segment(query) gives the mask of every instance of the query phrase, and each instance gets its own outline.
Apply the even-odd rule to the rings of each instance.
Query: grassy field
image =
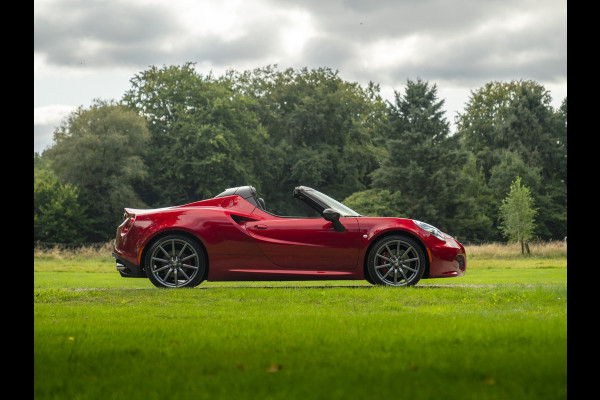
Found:
[[[109,247],[98,250],[61,251],[56,249],[34,251],[34,395],[36,399],[220,399],[367,399],[394,398],[429,399],[567,399],[567,267],[566,244],[555,243],[531,245],[532,256],[520,257],[520,247],[498,245],[467,247],[468,273],[462,278],[423,280],[413,288],[377,288],[364,281],[280,282],[205,282],[195,289],[167,290],[154,288],[147,279],[122,279],[115,270]]]

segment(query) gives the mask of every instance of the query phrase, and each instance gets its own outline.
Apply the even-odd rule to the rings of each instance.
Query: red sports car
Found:
[[[466,256],[464,248],[457,240],[426,223],[410,219],[362,216],[341,203],[322,193],[309,187],[299,186],[294,189],[292,196],[315,210],[320,217],[277,216],[267,211],[264,201],[251,185],[228,189],[213,198],[184,205],[157,209],[125,209],[123,223],[118,227],[113,255],[117,269],[123,277],[147,277],[156,287],[195,287],[203,281],[365,280],[378,285],[403,286],[415,285],[420,279],[464,276],[466,269]]]

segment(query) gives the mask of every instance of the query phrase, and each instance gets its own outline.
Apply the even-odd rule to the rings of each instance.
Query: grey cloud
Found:
[[[300,2],[289,0],[265,0],[265,4],[256,3],[276,10],[297,9],[309,12],[316,34],[306,42],[294,66],[325,66],[340,70],[349,79],[387,84],[418,76],[431,81],[441,80],[459,82],[469,85],[482,79],[566,79],[566,1],[480,0],[370,0],[308,0]],[[277,63],[282,67],[288,67],[280,39],[286,21],[277,19],[279,14],[255,15],[241,21],[245,35],[227,40],[215,34],[203,37],[189,36],[170,7],[122,1],[98,1],[56,0],[50,12],[36,12],[34,23],[34,51],[46,55],[47,62],[57,65],[77,65],[83,63],[90,66],[130,65],[144,67],[149,65],[178,64],[190,61],[211,63],[217,67],[256,63]],[[383,71],[361,69],[360,62],[369,46],[379,41],[401,39],[412,35],[424,38],[426,45],[415,60],[406,60]],[[479,30],[488,21],[512,21],[511,14],[522,11],[545,16],[534,22],[540,25],[523,26],[512,29]],[[170,48],[160,47],[160,43],[173,43]]]
[[[141,58],[146,62],[154,56],[160,56],[161,52],[156,50],[155,40],[181,33],[168,8],[117,1],[83,2],[72,0],[63,0],[53,3],[51,12],[37,12],[34,19],[34,51],[45,55],[49,63],[56,65],[75,65],[85,62],[99,66],[136,64],[140,62],[140,54],[145,54]],[[114,50],[123,46],[128,52]]]
[[[280,44],[277,39],[279,35],[279,26],[272,24],[258,24],[248,23],[247,25],[253,27],[247,34],[231,40],[226,40],[216,35],[212,35],[205,37],[191,38],[186,42],[184,47],[178,54],[179,59],[185,57],[188,61],[203,62],[207,61],[219,66],[227,66],[240,61],[256,61],[261,60],[269,56],[274,56],[278,53]]]
[[[34,22],[34,51],[46,56],[47,62],[54,65],[102,67],[123,66],[141,66],[183,63],[189,61],[209,61],[219,65],[226,65],[236,61],[259,59],[270,54],[277,54],[277,39],[282,26],[276,21],[244,21],[248,34],[230,41],[214,34],[201,37],[190,35],[178,21],[178,17],[169,8],[117,1],[101,2],[83,2],[76,0],[60,0],[54,4],[51,13],[37,13]]]
[[[34,152],[42,153],[45,149],[51,145],[53,138],[53,133],[57,126],[53,125],[34,125]]]
[[[342,0],[334,1],[308,0],[301,3],[286,0],[282,2],[310,11],[321,37],[313,39],[303,55],[307,61],[320,60],[328,65],[348,72],[363,81],[371,80],[382,83],[403,82],[408,78],[419,76],[424,79],[453,81],[468,85],[483,78],[500,80],[525,78],[544,79],[566,79],[566,1],[502,1],[463,0],[450,2],[443,0],[402,1],[386,0],[361,1],[357,0]],[[430,45],[423,48],[416,60],[404,60],[401,64],[383,71],[361,70],[357,62],[363,55],[363,49],[378,41],[400,39],[414,34]],[[524,12],[536,17],[535,24],[511,28],[498,25],[503,21],[513,24],[516,16]],[[490,23],[497,25],[493,30],[481,29]],[[272,1],[273,6],[281,6],[282,0]]]
[[[555,80],[558,76],[566,77],[567,70],[566,57],[566,33],[555,32],[552,28],[543,29],[530,27],[521,31],[509,32],[504,32],[500,34],[474,35],[452,43],[449,47],[430,57],[431,62],[418,66],[421,70],[437,78],[448,79],[460,79],[465,81],[486,77],[501,80],[525,78],[535,78],[539,80]]]
[[[445,0],[418,0],[404,1],[384,0],[362,1],[334,1],[310,0],[299,3],[291,0],[282,3],[291,3],[296,7],[302,7],[311,14],[318,24],[318,29],[324,33],[338,35],[347,39],[362,41],[391,37],[396,37],[418,33],[442,33],[450,31],[465,30],[478,25],[489,15],[499,15],[511,9],[502,2],[496,1],[466,0],[449,2]],[[281,6],[282,0],[274,0],[272,6]]]
[[[351,63],[357,54],[357,49],[353,42],[345,40],[339,37],[325,37],[321,36],[310,39],[306,44],[303,53],[303,59],[308,66],[315,67],[329,67],[333,69],[342,69],[344,64]]]

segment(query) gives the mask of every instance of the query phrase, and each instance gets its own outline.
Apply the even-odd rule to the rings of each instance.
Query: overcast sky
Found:
[[[567,0],[194,0],[34,0],[34,151],[40,152],[51,144],[53,130],[68,113],[79,106],[89,107],[95,98],[119,100],[130,85],[130,78],[151,66],[178,65],[195,61],[198,73],[219,76],[229,69],[240,71],[276,64],[280,69],[329,67],[338,71],[342,79],[366,85],[370,81],[378,83],[385,98],[392,99],[394,90],[403,92],[407,79],[421,79],[437,85],[439,99],[445,99],[448,121],[453,122],[456,112],[462,112],[471,92],[488,82],[530,79],[542,84],[550,92],[556,109],[567,94]]]

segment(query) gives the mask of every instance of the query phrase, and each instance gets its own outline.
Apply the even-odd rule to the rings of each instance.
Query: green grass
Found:
[[[363,281],[276,282],[204,282],[198,288],[183,290],[157,289],[145,279],[120,278],[110,257],[63,257],[36,254],[34,261],[34,390],[35,399],[219,399],[346,399],[350,398],[473,399],[567,399],[567,264],[566,257],[491,259],[477,256],[470,260],[466,277],[423,280],[416,287],[403,289],[375,287]]]

